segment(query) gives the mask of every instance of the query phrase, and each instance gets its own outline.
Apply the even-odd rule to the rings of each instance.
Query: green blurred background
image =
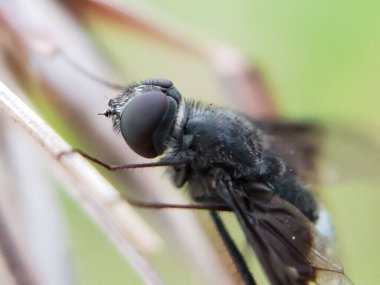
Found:
[[[320,188],[320,196],[332,214],[337,229],[338,245],[347,273],[356,284],[378,284],[380,277],[380,230],[377,219],[380,214],[380,199],[378,169],[380,137],[379,133],[380,77],[380,1],[242,1],[211,0],[206,2],[198,0],[185,2],[170,0],[152,0],[148,2],[134,2],[137,8],[144,10],[146,5],[152,4],[156,9],[146,9],[148,16],[174,27],[195,40],[209,37],[239,48],[260,69],[284,116],[288,118],[315,120],[331,127],[332,138],[327,141],[326,152],[331,158],[336,159],[342,174],[338,182]],[[228,104],[220,95],[215,76],[205,63],[190,57],[161,43],[157,43],[133,30],[128,31],[94,19],[92,23],[92,35],[119,72],[126,82],[156,76],[171,78],[186,97],[192,97],[224,105]],[[138,279],[130,279],[131,271],[105,239],[66,197],[64,199],[73,239],[73,251],[77,256],[78,274],[82,284],[140,284]],[[157,266],[163,268],[167,276],[175,275],[169,263],[160,262]],[[175,277],[166,277],[168,284],[186,284]]]

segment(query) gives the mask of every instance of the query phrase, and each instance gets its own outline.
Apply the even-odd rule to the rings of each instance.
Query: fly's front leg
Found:
[[[64,151],[60,153],[59,153],[57,158],[60,159],[64,156],[72,154],[78,154],[85,158],[86,159],[96,164],[101,166],[106,169],[110,171],[124,170],[129,169],[143,168],[158,167],[166,166],[181,165],[185,163],[183,162],[157,162],[147,163],[129,164],[111,165],[104,162],[95,157],[88,154],[81,150],[77,149],[71,149],[73,150]]]
[[[215,203],[211,204],[172,204],[157,202],[148,202],[140,201],[128,198],[125,198],[128,203],[136,207],[142,208],[157,209],[176,209],[199,210],[229,211],[232,209],[224,205]],[[64,151],[58,154],[58,160],[65,156],[73,154],[78,154],[90,161],[101,166],[110,171],[114,171],[126,169],[144,168],[151,167],[171,166],[179,164],[181,165],[185,163],[181,162],[159,162],[136,164],[132,164],[110,165],[78,149],[71,149],[73,150]]]

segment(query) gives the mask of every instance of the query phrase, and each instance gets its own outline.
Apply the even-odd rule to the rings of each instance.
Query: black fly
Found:
[[[253,120],[244,116],[226,109],[202,105],[197,102],[184,100],[171,81],[163,79],[154,79],[142,81],[129,87],[119,96],[109,101],[109,108],[102,114],[112,119],[115,131],[120,131],[127,144],[139,155],[149,158],[160,157],[156,165],[167,165],[174,183],[178,188],[187,185],[191,196],[201,207],[212,210],[213,215],[217,209],[233,211],[243,230],[249,243],[254,250],[272,284],[304,285],[313,282],[317,284],[352,284],[345,275],[342,267],[332,250],[330,237],[323,227],[327,220],[325,212],[320,209],[309,189],[302,183],[291,164],[291,159],[279,155],[278,148],[271,140],[273,133],[273,125]],[[85,156],[105,166],[101,161]],[[246,282],[255,282],[248,277]],[[216,222],[219,217],[213,216]]]

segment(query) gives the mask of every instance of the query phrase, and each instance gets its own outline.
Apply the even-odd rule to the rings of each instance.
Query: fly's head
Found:
[[[182,103],[181,95],[174,86],[171,81],[164,79],[149,79],[137,83],[130,86],[119,96],[109,101],[107,110],[101,114],[112,119],[114,131],[121,132],[124,139],[131,149],[141,156],[148,158],[153,158],[162,154],[166,149],[166,144],[177,120],[178,111]]]

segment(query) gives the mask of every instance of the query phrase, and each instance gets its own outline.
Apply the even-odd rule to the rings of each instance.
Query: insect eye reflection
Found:
[[[174,123],[177,110],[177,106],[176,101],[172,98],[167,96],[163,93],[158,91],[148,91],[130,100],[121,113],[120,122],[120,129],[124,139],[131,148],[138,154],[147,158],[153,158],[163,153],[164,149],[164,144]]]

